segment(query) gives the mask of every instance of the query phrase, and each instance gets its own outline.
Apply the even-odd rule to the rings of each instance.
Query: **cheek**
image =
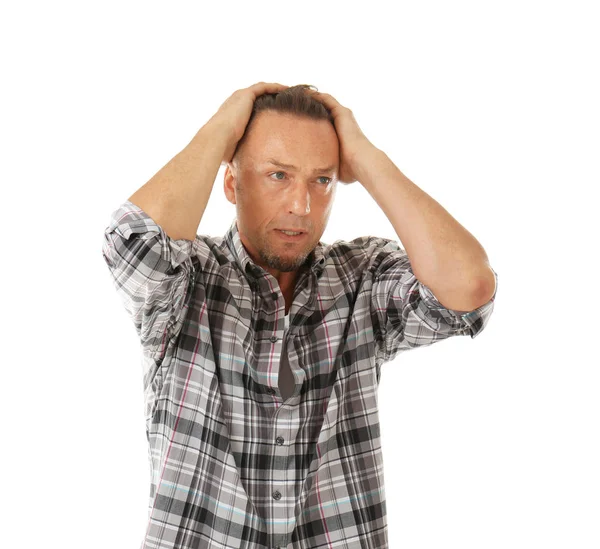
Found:
[[[272,184],[271,185],[266,181],[257,180],[252,182],[245,190],[245,202],[252,207],[261,208],[265,209],[265,205],[271,204],[275,202],[279,203],[282,199],[283,195],[280,188]]]

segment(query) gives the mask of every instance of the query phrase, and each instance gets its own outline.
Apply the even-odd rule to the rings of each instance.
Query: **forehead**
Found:
[[[317,120],[299,116],[269,111],[264,111],[255,116],[246,145],[247,156],[254,162],[266,163],[268,158],[274,158],[284,163],[299,166],[306,164],[308,168],[313,168],[312,163],[316,166],[337,165],[339,158],[339,142],[333,125],[327,120]]]

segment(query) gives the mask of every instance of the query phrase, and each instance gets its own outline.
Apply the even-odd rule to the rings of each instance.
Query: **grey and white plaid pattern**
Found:
[[[150,216],[127,199],[113,214],[104,235],[102,252],[117,291],[133,321],[141,343],[146,427],[151,471],[148,522],[142,549],[296,548],[383,549],[388,547],[386,510],[377,393],[382,364],[395,358],[401,352],[458,335],[478,336],[492,314],[494,298],[473,312],[447,310],[413,274],[407,254],[394,240],[370,236],[326,244],[319,242],[300,271],[289,316],[289,332],[283,340],[285,303],[276,279],[253,262],[240,241],[235,218],[224,237],[196,236],[195,240],[172,240]],[[284,402],[278,387],[278,367],[282,353],[287,353],[296,391]]]

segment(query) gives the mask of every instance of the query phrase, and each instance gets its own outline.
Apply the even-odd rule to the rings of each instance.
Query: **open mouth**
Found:
[[[307,233],[303,231],[302,232],[294,231],[284,231],[280,229],[275,229],[276,233],[283,239],[289,241],[298,241],[304,238]]]

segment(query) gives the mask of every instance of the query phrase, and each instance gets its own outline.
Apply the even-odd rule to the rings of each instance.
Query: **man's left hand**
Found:
[[[316,91],[306,87],[305,91],[328,108],[333,116],[335,128],[340,145],[340,164],[338,178],[340,182],[347,184],[357,181],[357,163],[360,156],[369,150],[375,149],[374,145],[369,141],[360,128],[351,110],[339,103],[334,97],[329,94]]]

